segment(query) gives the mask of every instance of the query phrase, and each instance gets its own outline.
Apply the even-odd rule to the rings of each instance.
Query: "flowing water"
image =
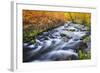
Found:
[[[88,36],[90,32],[86,26],[78,24],[68,23],[66,23],[62,26],[60,26],[47,32],[43,32],[43,34],[36,37],[38,38],[34,39],[37,41],[35,42],[37,43],[33,44],[24,43],[23,47],[24,51],[23,50],[24,54],[23,53],[24,57],[24,59],[23,57],[24,62],[42,61],[57,61],[70,60],[68,59],[74,60],[78,60],[79,58],[78,53],[77,51],[79,47],[81,47],[82,44],[84,44],[83,39],[84,36]],[[87,49],[90,45],[90,43],[88,46],[87,42],[85,46],[83,49]]]

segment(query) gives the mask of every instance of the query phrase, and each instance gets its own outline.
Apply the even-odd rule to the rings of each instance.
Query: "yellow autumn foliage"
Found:
[[[49,25],[52,24],[50,25],[54,24],[52,25],[57,25],[57,23],[62,22],[71,21],[75,23],[77,23],[89,25],[91,24],[91,14],[89,13],[75,12],[63,12],[49,11],[43,11],[29,10],[23,10],[23,24],[26,25],[37,25],[35,24],[40,25],[47,25],[45,24]]]

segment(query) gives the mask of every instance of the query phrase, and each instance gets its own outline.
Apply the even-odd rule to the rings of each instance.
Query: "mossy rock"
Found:
[[[37,43],[36,42],[35,39],[31,40],[32,45],[33,44]]]
[[[90,36],[86,36],[82,39],[84,40],[82,41],[86,43],[91,41],[91,37]]]

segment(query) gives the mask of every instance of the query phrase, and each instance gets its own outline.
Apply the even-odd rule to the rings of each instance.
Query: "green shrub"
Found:
[[[87,59],[91,59],[91,55],[90,51],[86,52],[84,52],[81,50],[79,50],[78,55],[79,53],[79,58],[80,60]]]

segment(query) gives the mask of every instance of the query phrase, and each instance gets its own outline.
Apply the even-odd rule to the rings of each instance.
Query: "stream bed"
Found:
[[[92,41],[87,41],[87,39],[84,38],[86,37],[90,37],[91,34],[90,31],[87,26],[79,24],[70,23],[66,23],[62,26],[60,26],[51,30],[47,32],[43,32],[43,34],[36,37],[35,41],[37,42],[33,44],[30,44],[30,42],[24,43],[23,44],[23,62],[31,62],[40,61],[38,62],[43,61],[58,61],[73,60],[80,60],[79,50],[81,50],[83,52],[89,53],[87,52],[90,51],[91,46],[91,42]],[[87,42],[83,41],[86,40]]]

